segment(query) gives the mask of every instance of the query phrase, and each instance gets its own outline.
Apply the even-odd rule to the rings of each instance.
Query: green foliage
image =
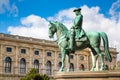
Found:
[[[25,78],[21,78],[21,80],[50,80],[50,79],[47,75],[43,74],[45,75],[41,74],[37,74],[36,69],[32,68],[30,71],[30,73],[29,71]]]
[[[40,75],[42,79],[43,80],[49,80],[49,77],[48,76],[44,74],[45,75],[40,74]]]
[[[26,76],[27,80],[31,80],[32,79],[36,76],[37,72],[36,74],[36,69],[32,68],[30,71],[30,73],[29,71],[27,75]]]
[[[32,79],[35,80],[43,80],[41,76],[39,75],[41,74],[36,74],[38,75],[34,75],[36,76]]]
[[[28,80],[26,78],[22,78],[19,80]]]

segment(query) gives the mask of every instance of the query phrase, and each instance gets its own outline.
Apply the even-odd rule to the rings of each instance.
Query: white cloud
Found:
[[[38,16],[34,15],[31,15],[27,17],[21,19],[21,25],[17,26],[9,26],[8,31],[8,33],[9,31],[11,35],[12,34],[24,36],[37,38],[48,39],[48,34],[47,36],[48,30],[47,25],[48,27],[48,22],[44,19]]]
[[[113,18],[120,21],[120,0],[117,0],[117,1],[113,3],[109,11],[109,15],[110,13],[112,15],[112,19]]]
[[[67,9],[60,11],[58,11],[60,12],[55,15],[56,16],[48,17],[49,22],[50,21],[57,21],[61,22],[67,26],[69,29],[70,27],[73,22],[73,20],[75,16],[73,12],[73,9],[75,8],[69,8],[71,9]]]
[[[118,34],[119,31],[120,33],[120,21],[116,21],[116,19],[114,18],[107,18],[103,15],[105,14],[99,13],[100,8],[98,6],[94,7],[89,7],[85,5],[81,7],[82,9],[82,13],[84,18],[83,19],[83,29],[86,31],[102,31],[107,33],[108,35],[108,39],[109,37],[110,46],[113,47],[117,47],[117,48],[120,53],[119,47],[120,49],[120,42],[119,44],[120,38]],[[12,34],[20,35],[25,36],[40,38],[48,39],[47,29],[48,23],[49,22],[45,19],[40,17],[40,16],[35,15],[31,15],[27,17],[21,19],[21,25],[19,26],[10,26],[8,29],[8,31]],[[69,29],[70,27],[73,23],[73,18],[74,20],[75,15],[73,11],[73,10],[76,7],[68,9],[67,9],[60,11],[54,16],[48,17],[48,20],[51,21],[57,21],[61,22],[67,26]],[[111,44],[115,44],[113,45],[111,45]],[[120,55],[119,58],[120,60]]]
[[[120,53],[120,48],[119,50],[120,46],[120,37],[118,36],[118,32],[120,32],[120,0],[116,0],[118,1],[114,2],[109,10],[109,15],[110,13],[112,17],[110,18],[116,21],[116,25],[115,23],[114,27],[111,27],[108,32],[110,34],[112,31],[112,35],[109,37],[113,38],[110,40],[113,41],[115,43],[118,50]],[[118,58],[120,61],[120,54],[119,52]]]
[[[17,16],[18,14],[18,9],[16,5],[14,4],[10,4],[10,0],[0,0],[0,14],[7,13],[10,15]]]

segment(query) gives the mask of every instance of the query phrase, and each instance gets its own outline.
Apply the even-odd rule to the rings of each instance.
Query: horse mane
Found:
[[[63,30],[68,31],[67,27],[62,23],[57,21],[55,22],[57,25],[57,27],[61,27]]]

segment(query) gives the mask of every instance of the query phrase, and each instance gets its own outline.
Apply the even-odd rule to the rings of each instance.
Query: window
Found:
[[[24,58],[23,57],[20,61],[20,73],[26,73],[26,62]]]
[[[10,47],[6,47],[6,51],[8,52],[12,52],[12,48]]]
[[[11,65],[12,61],[10,57],[6,57],[5,60],[5,71],[6,73],[10,73],[11,71]]]
[[[47,52],[47,56],[51,56],[51,52]]]
[[[72,55],[70,55],[70,59],[73,59],[75,57]]]
[[[105,65],[105,70],[109,70],[109,69],[108,65]]]
[[[51,75],[52,73],[52,65],[50,61],[47,61],[46,66],[46,75]]]
[[[34,51],[35,56],[36,55],[39,55],[39,51],[35,50],[37,51]]]
[[[81,65],[81,70],[84,71],[85,69],[84,65],[82,63]]]
[[[74,71],[74,64],[72,63],[70,63],[70,71]]]
[[[34,60],[34,68],[35,68],[37,73],[39,73],[39,61],[38,60]]]
[[[61,58],[62,57],[61,54],[62,53],[58,54],[58,58]]]
[[[62,65],[62,62],[59,62],[58,65],[58,71]]]
[[[21,53],[24,54],[26,53],[26,49],[21,49]]]

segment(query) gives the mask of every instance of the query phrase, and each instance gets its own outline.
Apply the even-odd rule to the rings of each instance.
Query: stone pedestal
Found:
[[[89,71],[84,71],[82,72],[83,71],[79,72],[57,72],[54,76],[55,80],[120,80],[120,70],[118,71],[91,71],[93,72]]]

